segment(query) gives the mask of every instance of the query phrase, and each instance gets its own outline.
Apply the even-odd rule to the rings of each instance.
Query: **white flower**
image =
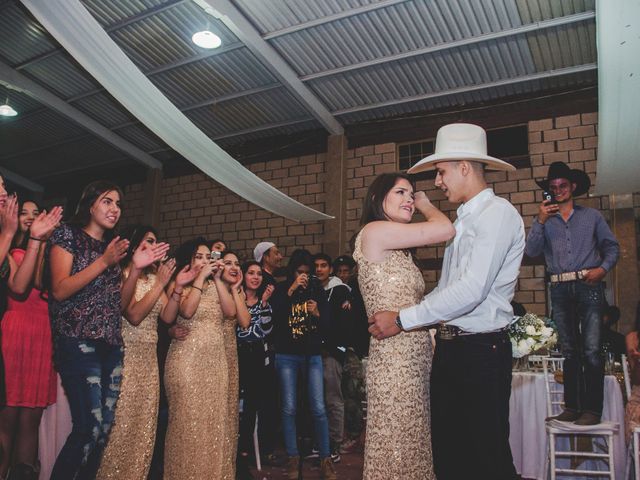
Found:
[[[527,325],[525,329],[525,333],[528,335],[536,335],[536,329],[535,327],[531,325]]]
[[[551,338],[554,333],[554,329],[550,327],[544,327],[542,330],[542,335],[545,337]]]

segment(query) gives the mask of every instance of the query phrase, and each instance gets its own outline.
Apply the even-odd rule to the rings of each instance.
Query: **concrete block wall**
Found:
[[[324,227],[323,222],[298,224],[257,208],[201,174],[163,180],[160,235],[174,245],[200,234],[209,238],[222,237],[230,247],[251,256],[252,249],[258,241],[268,239],[278,243],[286,258],[296,246],[307,248],[315,253],[321,250]],[[528,123],[530,165],[513,172],[491,172],[487,174],[488,181],[497,194],[511,201],[523,217],[527,232],[538,210],[542,192],[534,181],[546,175],[549,164],[557,160],[567,162],[571,167],[586,170],[595,185],[597,137],[597,113],[586,113],[532,121]],[[250,170],[277,188],[299,201],[319,210],[324,210],[326,161],[324,153],[249,165]],[[358,231],[363,200],[368,187],[377,174],[397,170],[396,143],[388,143],[347,150],[347,199],[346,214],[347,240]],[[525,304],[526,310],[546,314],[546,296],[543,264],[522,266],[515,300]],[[126,212],[122,223],[139,221],[142,217],[143,185],[131,185],[125,189]],[[417,185],[418,189],[425,190],[432,202],[455,220],[456,207],[447,201],[441,191],[436,189],[432,180],[420,180]],[[610,218],[608,197],[582,197],[578,198],[578,203],[600,209],[606,218]],[[444,244],[418,249],[418,259],[442,259]],[[428,290],[436,285],[439,271],[423,271]],[[634,194],[636,218],[640,218],[640,194]],[[347,241],[344,246],[345,253],[350,251]]]
[[[324,226],[321,222],[298,223],[277,216],[255,206],[202,174],[194,174],[180,177],[162,179],[162,186],[159,233],[163,241],[169,241],[173,247],[193,237],[202,236],[208,239],[221,238],[232,248],[247,258],[252,258],[252,251],[257,242],[268,239],[277,243],[286,257],[297,247],[306,248],[315,253],[320,251]],[[324,211],[325,154],[319,154],[281,160],[254,163],[248,167],[251,171],[287,195],[315,209]],[[123,214],[122,224],[141,222],[143,217],[144,185],[128,185],[125,190],[125,210]]]

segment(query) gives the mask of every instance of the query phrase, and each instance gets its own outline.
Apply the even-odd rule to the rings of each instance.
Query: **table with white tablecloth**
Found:
[[[544,480],[545,476],[545,462],[547,454],[547,438],[544,420],[547,416],[546,407],[545,379],[543,373],[523,372],[513,372],[510,402],[510,443],[516,468],[523,478]],[[605,376],[604,402],[602,419],[619,423],[620,429],[614,439],[614,461],[616,478],[624,478],[626,454],[624,434],[624,408],[621,387],[614,376]]]

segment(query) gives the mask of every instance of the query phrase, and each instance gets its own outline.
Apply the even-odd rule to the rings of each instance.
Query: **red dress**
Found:
[[[47,302],[40,298],[40,291],[32,287],[26,299],[20,299],[10,293],[6,311],[1,321],[2,343],[2,353],[5,365],[6,405],[16,407],[45,407],[56,402],[56,376],[52,361],[52,341]],[[10,253],[15,261],[20,264],[24,257],[25,251],[21,249],[13,249]]]

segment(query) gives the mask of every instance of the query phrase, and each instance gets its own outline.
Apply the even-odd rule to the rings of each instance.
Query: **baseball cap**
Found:
[[[261,262],[262,259],[265,252],[276,245],[272,242],[259,242],[254,249],[253,253],[255,261],[260,262]]]
[[[342,265],[346,265],[350,268],[355,268],[356,264],[355,260],[349,255],[341,255],[334,260],[333,267],[336,270],[338,266]]]

